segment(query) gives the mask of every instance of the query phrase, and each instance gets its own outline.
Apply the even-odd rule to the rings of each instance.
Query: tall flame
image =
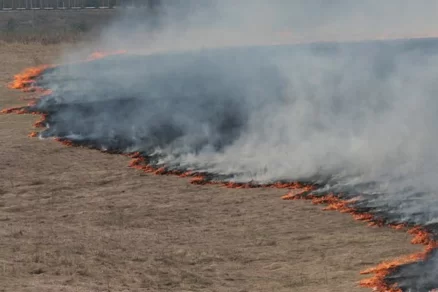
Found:
[[[34,91],[38,90],[34,87],[35,83],[35,79],[39,76],[47,69],[51,67],[52,66],[46,65],[40,65],[42,66],[33,67],[25,69],[25,70],[18,74],[14,76],[14,80],[8,85],[9,88],[14,89],[20,89],[27,92],[28,91]]]

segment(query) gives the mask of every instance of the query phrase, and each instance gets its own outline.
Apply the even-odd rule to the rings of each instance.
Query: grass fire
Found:
[[[84,62],[31,68],[15,76],[10,88],[41,93],[41,97],[24,107],[5,109],[1,113],[35,113],[43,116],[34,126],[45,128],[41,133],[31,132],[30,137],[53,138],[69,146],[83,146],[107,152],[125,154],[132,158],[130,166],[142,171],[159,175],[173,175],[192,178],[190,183],[200,185],[215,184],[230,188],[277,188],[290,190],[283,200],[303,199],[327,206],[323,209],[352,214],[354,219],[379,227],[386,226],[413,234],[412,243],[425,245],[424,252],[410,255],[364,270],[363,274],[373,274],[372,278],[362,280],[359,285],[379,291],[430,291],[438,286],[435,276],[420,271],[426,266],[433,269],[438,245],[433,214],[438,211],[433,202],[433,182],[427,178],[437,170],[432,162],[427,172],[412,167],[433,157],[435,152],[422,144],[434,138],[428,130],[433,124],[433,115],[404,116],[404,109],[415,99],[418,108],[435,108],[438,104],[428,93],[436,89],[430,79],[416,80],[417,74],[429,70],[435,57],[430,48],[438,47],[436,39],[356,43],[340,46],[335,44],[317,44],[293,46],[230,48],[148,55],[134,55],[123,51],[112,54],[96,53]],[[410,57],[420,50],[429,52],[420,61],[421,66],[408,71],[395,65],[395,59]],[[362,81],[371,79],[376,82],[375,87],[379,92],[375,100],[363,99],[368,93]],[[361,149],[362,145],[368,145],[376,156],[384,160],[368,164],[368,149]],[[421,93],[420,97],[402,95],[413,87]],[[303,83],[302,71],[316,79]],[[323,88],[322,92],[309,86],[315,82]],[[354,79],[344,73],[358,70]],[[362,53],[370,50],[378,52],[371,56]],[[409,130],[406,134],[394,125]],[[327,147],[319,148],[321,142]]]
[[[438,36],[435,28],[437,5],[428,0],[395,0],[368,2],[304,0],[143,1],[148,5],[123,5],[124,0],[108,5],[108,9],[84,9],[86,1],[76,9],[20,9],[13,0],[11,11],[5,6],[0,15],[0,142],[4,151],[0,151],[0,281],[3,291],[244,291],[429,292],[438,291],[438,202],[437,101]]]

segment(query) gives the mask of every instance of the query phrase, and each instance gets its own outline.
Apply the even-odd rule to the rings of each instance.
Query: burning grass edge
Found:
[[[360,274],[373,276],[363,280],[358,283],[360,287],[370,288],[378,292],[402,292],[398,285],[387,281],[387,277],[403,266],[417,262],[426,260],[431,253],[438,248],[438,242],[433,238],[433,234],[424,227],[405,224],[387,224],[384,220],[377,218],[371,213],[354,208],[354,200],[346,200],[341,198],[341,194],[333,194],[315,195],[311,192],[319,188],[315,184],[299,182],[276,182],[268,184],[239,183],[222,181],[213,179],[213,174],[168,169],[148,164],[146,158],[137,152],[123,155],[131,158],[129,167],[156,175],[173,175],[181,177],[191,178],[189,183],[199,185],[218,185],[229,188],[270,188],[289,189],[288,193],[282,196],[282,200],[307,200],[316,205],[327,205],[323,210],[333,210],[350,214],[357,221],[367,222],[369,226],[381,227],[386,226],[398,230],[406,230],[412,237],[411,244],[421,244],[425,246],[422,252],[400,257],[391,261],[381,263],[375,267],[364,270]],[[36,86],[36,81],[45,71],[56,67],[56,65],[44,65],[38,67],[28,68],[19,74],[15,75],[13,80],[8,87],[12,89],[17,89],[27,92],[36,92],[39,97],[34,97],[27,106],[8,108],[1,110],[0,114],[30,114],[41,115],[41,119],[34,123],[35,128],[44,128],[47,116],[45,113],[33,112],[28,108],[35,104],[38,99],[51,92],[50,90]],[[91,61],[105,57],[114,53],[96,52],[85,61]],[[59,142],[67,146],[77,147],[82,145],[66,139],[54,138]],[[39,132],[33,131],[27,136],[32,137],[39,137]],[[100,149],[100,151],[113,154],[123,154],[113,151],[105,151]],[[123,52],[115,52],[119,54]]]

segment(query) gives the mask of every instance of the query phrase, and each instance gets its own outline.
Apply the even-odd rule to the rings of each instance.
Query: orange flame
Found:
[[[41,118],[37,121],[35,122],[33,126],[36,128],[43,128],[45,127],[45,123],[47,118],[47,114],[41,114]]]
[[[34,106],[37,100],[42,97],[48,95],[52,94],[52,90],[42,88],[36,85],[36,78],[43,74],[45,70],[56,67],[56,65],[43,65],[35,67],[31,67],[24,70],[21,73],[14,75],[13,81],[8,84],[8,88],[13,89],[19,89],[25,92],[38,92],[38,97],[32,97],[30,103],[29,101],[28,106]],[[96,52],[90,55],[86,61],[91,61],[97,59],[103,58],[110,55],[123,54],[127,51],[116,51],[114,52]],[[8,114],[12,113],[19,114],[29,114],[25,107],[13,107],[0,110],[0,114]],[[43,115],[41,119],[34,123],[34,127],[44,127],[47,116]],[[69,143],[62,139],[62,143],[72,146],[72,143]],[[34,137],[35,131],[29,134],[30,137]],[[39,113],[31,112],[34,114],[41,114]]]
[[[182,178],[183,178],[192,176],[193,174],[193,172],[189,171],[187,171],[182,173],[178,176]]]
[[[352,205],[356,200],[344,200],[334,194],[330,194],[323,196],[317,196],[309,193],[315,190],[317,186],[295,182],[285,183],[281,182],[259,185],[248,183],[224,182],[209,181],[205,175],[190,171],[185,172],[181,171],[169,170],[164,167],[157,168],[148,164],[145,159],[139,152],[130,154],[126,155],[132,158],[128,166],[133,168],[157,175],[176,175],[182,177],[191,177],[190,183],[200,185],[211,184],[223,186],[229,188],[260,188],[258,187],[270,188],[289,189],[289,193],[281,197],[284,200],[296,200],[300,199],[309,200],[314,204],[319,205],[323,204],[327,206],[322,210],[334,210],[343,213],[351,214],[354,219],[360,221],[367,222],[369,226],[384,226],[385,222],[377,218],[372,214],[359,212]],[[375,267],[362,271],[361,274],[374,274],[371,278],[360,281],[360,286],[373,289],[378,292],[401,292],[401,290],[396,284],[392,285],[387,284],[385,280],[387,276],[397,268],[403,265],[426,259],[430,252],[438,247],[438,242],[434,241],[430,233],[419,225],[408,230],[408,233],[413,236],[412,243],[425,245],[425,249],[423,252],[410,255],[386,262],[384,262]],[[9,84],[9,88],[16,89],[20,89],[26,92],[38,92],[40,96],[53,93],[49,90],[46,90],[35,85],[35,79],[39,76],[47,69],[54,66],[44,65],[37,67],[29,68],[14,76],[14,80]],[[85,61],[90,61],[103,58],[107,56],[126,53],[126,51],[107,52],[95,52],[88,57]],[[29,114],[25,107],[15,107],[0,111],[1,114],[7,114],[11,113],[22,114]],[[409,226],[405,224],[390,224],[386,226],[399,230],[405,229]],[[46,119],[48,115],[42,114],[42,118],[33,125],[36,127],[43,127]],[[67,146],[76,146],[73,142],[65,139],[56,138],[54,139]],[[33,137],[38,136],[39,132],[31,132],[28,136]],[[29,105],[33,105],[36,100],[35,98]],[[41,114],[33,112],[31,114]]]
[[[128,51],[123,50],[119,50],[119,51],[110,52],[98,51],[95,52],[90,55],[86,60],[87,61],[91,61],[103,58],[108,56],[115,55],[124,54]]]
[[[196,176],[192,178],[190,182],[190,183],[195,184],[205,184],[205,177],[203,176]]]
[[[28,113],[24,107],[14,107],[10,108],[7,108],[0,111],[0,114],[8,114],[12,113],[19,114],[24,114]]]
[[[73,142],[65,139],[56,138],[53,140],[57,141],[66,146],[72,147],[76,146]]]
[[[438,248],[438,242],[436,242],[431,239],[431,235],[420,227],[414,227],[407,232],[415,235],[411,242],[414,244],[418,244],[419,243],[423,244],[427,242],[425,250],[423,252],[417,253],[399,258],[391,261],[381,263],[376,267],[365,270],[360,273],[364,275],[367,274],[374,274],[374,276],[370,278],[360,281],[360,286],[368,288],[372,288],[376,291],[383,292],[401,292],[402,290],[395,284],[389,285],[385,282],[385,278],[393,271],[398,267],[416,262],[425,260],[431,252],[434,249]],[[418,236],[422,239],[428,239],[425,241],[417,242]]]
[[[386,262],[381,263],[376,267],[362,271],[361,274],[374,274],[373,277],[360,281],[359,285],[366,288],[371,288],[375,291],[380,292],[400,292],[402,291],[396,284],[388,285],[385,280],[387,276],[397,268],[404,265],[426,259],[430,252],[438,247],[438,242],[433,240],[431,234],[426,230],[419,226],[410,228],[407,232],[413,236],[411,244],[420,244],[425,245],[425,251],[410,255]],[[369,226],[376,226],[380,227],[385,225],[384,221],[374,217],[373,214],[358,212],[351,204],[356,200],[344,200],[333,194],[329,194],[324,196],[316,197],[312,195],[303,196],[303,192],[291,191],[281,199],[289,200],[304,199],[311,200],[313,204],[324,204],[328,205],[322,210],[335,210],[344,213],[348,213],[352,215],[355,220],[367,222]],[[407,224],[389,224],[388,226],[394,229],[399,230],[407,228]]]
[[[37,89],[33,88],[32,88],[34,84],[34,80],[43,73],[46,69],[50,68],[50,66],[48,65],[40,65],[42,66],[28,68],[23,71],[20,73],[14,76],[14,80],[8,85],[9,88],[14,89],[21,89],[25,91],[34,91]]]

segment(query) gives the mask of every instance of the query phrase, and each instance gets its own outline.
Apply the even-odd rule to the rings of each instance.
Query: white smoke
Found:
[[[101,33],[101,37],[91,44],[81,47],[86,52],[90,52],[90,48],[110,51],[123,49],[132,52],[147,53],[161,51],[175,51],[183,49],[197,49],[209,47],[238,46],[256,44],[272,45],[271,44],[321,41],[336,41],[437,36],[436,25],[436,14],[438,3],[433,0],[392,0],[382,1],[374,0],[362,1],[336,0],[332,1],[316,0],[203,0],[161,0],[161,5],[154,9],[131,8],[121,12],[111,25]],[[80,48],[74,47],[64,56],[64,60],[71,60],[73,55],[77,57]]]
[[[248,57],[240,62],[229,57],[216,60],[214,54],[198,62],[183,55],[176,61],[163,59],[148,64],[148,68],[136,65],[97,67],[85,73],[81,67],[65,66],[63,73],[82,80],[80,89],[73,83],[64,83],[62,90],[71,93],[68,101],[96,101],[109,99],[95,84],[118,85],[117,97],[126,96],[139,98],[155,89],[155,104],[166,117],[179,116],[172,105],[163,110],[162,106],[170,95],[203,93],[192,85],[178,84],[179,88],[146,85],[153,74],[159,74],[162,82],[175,72],[185,71],[187,75],[212,75],[204,82],[210,82],[208,92],[241,90],[241,95],[229,96],[227,102],[243,103],[239,98],[244,95],[245,128],[238,138],[219,152],[207,147],[195,152],[187,151],[188,138],[179,142],[179,147],[158,150],[166,155],[161,158],[161,162],[218,173],[235,175],[233,179],[241,181],[256,180],[262,182],[284,179],[304,179],[312,177],[331,177],[335,187],[365,185],[363,192],[387,194],[384,204],[389,208],[400,208],[400,204],[413,196],[418,200],[432,201],[438,186],[434,176],[438,171],[436,146],[437,138],[435,128],[438,103],[435,98],[438,88],[436,84],[437,66],[436,44],[428,43],[414,45],[406,43],[347,45],[341,42],[328,48],[301,47],[288,55],[274,51],[258,55],[248,50]],[[155,52],[253,45],[338,40],[378,39],[383,36],[396,37],[416,37],[435,34],[437,1],[368,1],[359,3],[348,1],[248,1],[162,1],[161,6],[154,10],[128,10],[105,31],[97,42],[104,51],[123,49],[139,54]],[[403,218],[412,219],[411,214],[421,212],[423,204],[410,203],[399,210]],[[216,135],[212,129],[200,129],[194,120],[184,130],[194,135],[200,131],[210,131],[207,135],[211,140]],[[180,106],[196,108],[184,112],[194,112],[202,101],[191,102]],[[421,218],[422,223],[435,221],[435,211]],[[107,116],[104,123],[98,125],[98,132],[111,123]],[[117,129],[134,132],[132,124]],[[217,115],[214,106],[209,108],[210,115]],[[319,51],[335,51],[327,54]],[[218,107],[222,103],[211,103]],[[51,86],[56,88],[56,81]]]
[[[364,40],[436,36],[438,1],[432,1],[300,1],[224,0],[220,1],[170,1],[157,12],[145,11],[128,11],[103,33],[97,44],[106,51],[123,49],[136,54],[150,54],[154,52],[192,50],[193,54],[156,55],[143,64],[141,55],[104,60],[86,68],[74,65],[68,66],[47,76],[48,86],[56,90],[54,95],[42,101],[40,108],[46,109],[54,102],[70,105],[57,112],[55,122],[63,125],[50,129],[52,136],[79,137],[88,141],[98,140],[102,147],[112,144],[131,150],[155,151],[161,154],[159,163],[231,176],[238,181],[259,181],[325,179],[328,183],[324,190],[345,191],[362,194],[366,205],[391,216],[394,220],[420,224],[436,223],[438,219],[438,150],[437,116],[438,110],[438,41],[409,41],[301,46],[289,50],[285,47],[224,50],[217,53],[199,49],[238,46],[263,45],[321,41]],[[180,126],[177,140],[168,143],[168,131],[174,131],[175,125]],[[239,134],[219,132],[225,122],[225,131],[239,127]],[[89,117],[76,104],[92,107]],[[114,141],[122,138],[130,143],[118,144]]]

